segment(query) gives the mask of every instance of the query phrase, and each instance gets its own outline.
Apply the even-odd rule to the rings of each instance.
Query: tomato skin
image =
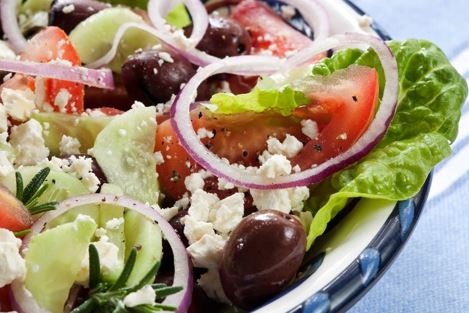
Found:
[[[312,139],[305,145],[303,150],[296,156],[291,161],[293,165],[298,165],[304,170],[316,165],[320,164],[329,159],[340,154],[350,148],[364,133],[373,119],[379,94],[378,74],[375,69],[364,67],[354,67],[343,72],[347,78],[347,82],[335,90],[331,89],[326,93],[312,93],[307,95],[309,99],[313,99],[314,104],[310,105],[311,110],[306,109],[296,114],[313,120],[320,121],[322,128],[316,139]],[[328,112],[326,118],[324,112]]]
[[[124,113],[125,112],[118,109],[111,107],[102,107],[100,108],[94,109],[94,111],[99,111],[108,116],[113,116],[120,115]]]
[[[20,201],[15,198],[8,190],[0,186],[0,228],[4,228],[9,230],[15,232],[21,231],[27,229],[31,226],[33,222],[33,218],[29,212]]]

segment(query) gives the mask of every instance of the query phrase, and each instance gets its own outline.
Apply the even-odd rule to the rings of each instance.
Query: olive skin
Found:
[[[122,76],[123,82],[128,94],[132,100],[138,100],[148,106],[166,102],[170,100],[172,96],[179,93],[181,85],[187,82],[196,72],[192,64],[184,58],[174,53],[153,49],[138,52],[130,56],[122,66]],[[169,54],[173,62],[164,61],[160,56],[162,52],[165,55]]]
[[[232,233],[224,249],[220,270],[220,276],[224,291],[233,304],[245,310],[249,310],[264,302],[282,290],[295,276],[304,258],[306,245],[306,235],[302,225],[295,217],[278,211],[270,210],[264,210],[252,214],[244,218]]]
[[[49,12],[49,25],[60,27],[63,30],[68,34],[80,23],[89,17],[104,9],[111,7],[110,5],[102,2],[91,0],[56,0],[52,2]],[[70,12],[66,9],[71,7]]]
[[[198,49],[214,56],[221,58],[241,55],[244,54],[249,54],[251,47],[251,38],[247,30],[234,20],[229,18],[218,15],[211,15],[209,18],[209,26],[204,36],[197,46]],[[185,28],[185,34],[189,35],[192,31],[191,27]]]

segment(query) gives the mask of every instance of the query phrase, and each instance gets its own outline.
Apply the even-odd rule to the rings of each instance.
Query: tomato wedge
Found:
[[[4,228],[15,232],[24,230],[28,228],[32,225],[33,221],[31,214],[29,212],[20,201],[15,198],[10,192],[3,187],[0,186],[0,228]]]
[[[306,95],[313,103],[307,106],[297,109],[294,115],[304,118],[317,121],[321,130],[317,137],[309,141],[301,152],[291,160],[293,165],[299,165],[303,170],[322,163],[331,158],[338,155],[352,146],[365,132],[373,118],[376,108],[379,92],[378,75],[376,70],[368,67],[360,66],[352,66],[344,70],[339,70],[324,80],[326,89],[321,91],[313,91]]]
[[[284,57],[293,52],[308,46],[312,41],[300,32],[296,30],[288,24],[267,5],[257,0],[245,0],[236,6],[232,12],[232,17],[247,29],[251,35],[253,54],[270,54],[281,57]]]
[[[271,136],[275,136],[282,141],[287,133],[304,139],[298,119],[294,117],[285,117],[274,112],[258,113],[246,113],[231,115],[212,115],[196,109],[192,114],[192,124],[196,131],[203,128],[213,133],[213,138],[205,138],[201,141],[214,153],[223,158],[227,158],[232,163],[242,164],[246,166],[253,166],[258,165],[258,157],[266,148],[266,140]],[[157,129],[155,151],[160,151],[163,155],[165,162],[157,167],[161,188],[174,199],[180,198],[186,191],[184,178],[200,168],[179,143],[169,120],[165,120]]]
[[[296,137],[305,144],[303,150],[296,156],[291,159],[292,165],[298,165],[304,170],[336,156],[349,148],[361,137],[368,127],[374,115],[378,98],[378,75],[375,69],[362,66],[352,66],[346,69],[337,71],[328,77],[314,81],[311,86],[306,86],[307,96],[310,100],[310,104],[296,109],[291,117],[285,117],[273,112],[236,114],[232,115],[219,115],[207,114],[200,110],[195,110],[191,113],[193,126],[196,131],[202,128],[213,132],[214,138],[201,140],[209,149],[220,157],[226,158],[232,163],[254,166],[258,165],[258,157],[266,148],[266,141],[269,136],[275,136],[282,141],[287,133]],[[157,167],[160,182],[163,190],[174,199],[180,198],[186,191],[184,178],[200,168],[179,143],[169,120],[165,120],[158,126],[155,151],[161,151],[165,162]],[[317,122],[319,130],[317,138],[312,139],[304,136],[300,120],[308,118]]]
[[[17,75],[3,84],[3,88],[21,89],[28,88],[38,91],[39,87],[44,98],[42,100],[50,105],[53,111],[79,114],[84,111],[84,85],[78,83],[47,78],[43,79],[43,86],[36,86],[36,82],[34,78],[21,75]],[[64,31],[57,27],[50,26],[41,31],[29,40],[24,52],[20,55],[22,60],[46,63],[52,61],[63,62],[67,62],[71,65],[79,66],[81,64],[79,56]]]

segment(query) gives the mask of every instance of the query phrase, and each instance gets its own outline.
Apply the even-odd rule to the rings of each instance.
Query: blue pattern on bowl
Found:
[[[399,215],[401,227],[401,236],[403,237],[407,234],[414,219],[415,211],[415,205],[412,199],[408,199],[410,200],[403,201],[399,203]]]
[[[359,261],[362,277],[362,281],[364,285],[368,285],[371,280],[375,277],[379,269],[381,261],[381,257],[379,252],[374,248],[366,248],[359,257]]]
[[[328,295],[325,293],[318,292],[320,293],[317,293],[312,297],[307,300],[303,305],[302,312],[305,313],[328,313],[330,310],[330,301]]]

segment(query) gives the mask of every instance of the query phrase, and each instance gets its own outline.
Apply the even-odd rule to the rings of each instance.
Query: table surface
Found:
[[[401,254],[385,275],[349,312],[355,313],[372,312],[469,312],[469,200],[469,124],[469,104],[467,104],[462,117],[458,139],[453,145],[454,155],[436,168],[430,196],[419,222],[411,238]],[[440,46],[449,57],[456,68],[469,80],[469,33],[468,0],[352,0],[385,29],[394,39],[421,38],[431,40]]]

